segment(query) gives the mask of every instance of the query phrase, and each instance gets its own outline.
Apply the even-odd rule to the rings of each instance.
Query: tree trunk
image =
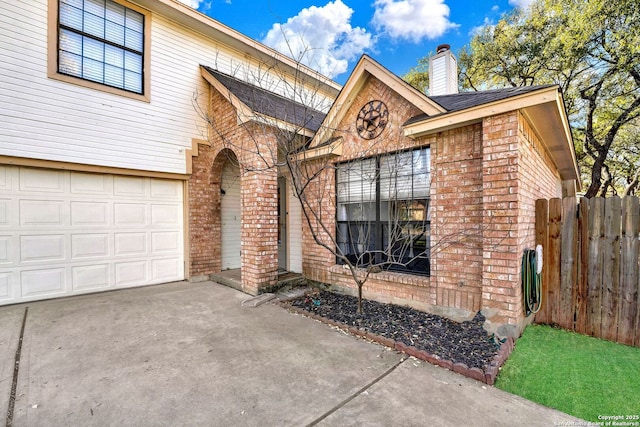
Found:
[[[592,168],[591,175],[591,183],[588,189],[585,194],[585,197],[590,199],[591,198],[596,197],[602,185],[601,181],[602,175],[602,170],[604,163],[604,159],[600,154],[595,160]]]

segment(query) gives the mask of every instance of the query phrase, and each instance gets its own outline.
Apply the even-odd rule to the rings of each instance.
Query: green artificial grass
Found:
[[[631,422],[627,425],[640,425],[640,352],[640,348],[627,346],[542,325],[531,325],[525,329],[523,336],[516,342],[516,348],[503,367],[496,381],[496,387],[506,391],[585,420],[606,425],[602,417],[623,416],[618,422]]]

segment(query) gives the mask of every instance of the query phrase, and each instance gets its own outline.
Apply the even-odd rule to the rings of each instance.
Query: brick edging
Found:
[[[276,304],[288,310],[338,328],[353,335],[361,337],[435,365],[452,371],[462,375],[493,386],[500,368],[511,354],[515,346],[514,338],[510,337],[503,343],[502,343],[498,352],[493,358],[489,366],[484,372],[480,369],[475,367],[469,368],[466,364],[445,359],[427,352],[394,340],[353,327],[324,317],[319,315],[291,305],[283,301],[277,301]]]

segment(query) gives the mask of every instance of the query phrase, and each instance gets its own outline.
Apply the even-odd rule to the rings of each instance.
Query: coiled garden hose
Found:
[[[542,302],[542,288],[541,290],[542,281],[540,272],[541,268],[538,268],[536,256],[536,250],[525,250],[522,258],[521,271],[521,282],[524,300],[525,310],[527,316],[537,313],[540,309]]]

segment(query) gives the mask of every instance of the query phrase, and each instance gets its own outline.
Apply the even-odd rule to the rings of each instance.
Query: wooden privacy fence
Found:
[[[536,244],[543,244],[542,306],[535,319],[535,323],[552,324],[581,333],[630,345],[640,346],[640,205],[638,197],[577,199],[573,197],[561,199],[536,200]]]

